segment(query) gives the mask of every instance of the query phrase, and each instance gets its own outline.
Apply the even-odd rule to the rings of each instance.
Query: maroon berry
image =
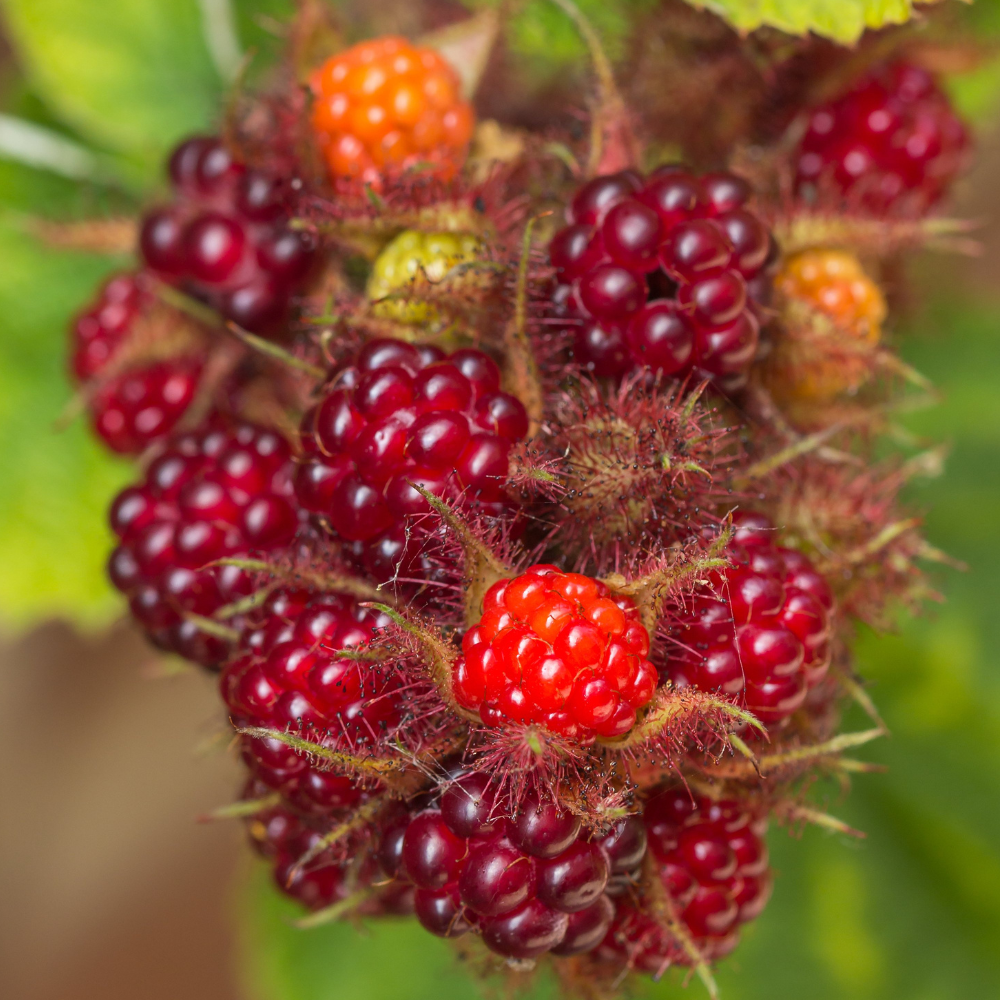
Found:
[[[750,812],[731,799],[717,802],[695,797],[681,786],[662,792],[648,800],[643,816],[650,848],[662,886],[701,954],[710,962],[725,955],[738,943],[738,926],[756,918],[766,903],[770,889],[766,847],[762,840],[763,826]],[[618,904],[614,921],[600,949],[601,957],[658,975],[671,964],[690,965],[693,959],[678,940],[637,901],[623,898]]]
[[[224,605],[247,595],[250,581],[244,570],[214,565],[219,559],[266,555],[290,544],[299,523],[291,501],[291,451],[286,441],[274,432],[247,424],[228,425],[214,420],[198,431],[170,438],[148,468],[144,482],[121,492],[110,509],[111,527],[120,540],[108,566],[113,582],[129,597],[131,609],[157,645],[207,666],[215,666],[225,659],[230,648],[226,642],[198,628],[185,614],[208,617]]]
[[[497,812],[488,776],[472,772],[455,776],[442,793],[439,807],[412,813],[400,842],[398,825],[389,827],[380,847],[383,871],[407,876],[416,885],[415,910],[422,925],[437,936],[455,937],[477,927],[489,949],[510,958],[531,958],[553,949],[560,954],[575,954],[592,949],[604,938],[615,910],[605,893],[612,861],[600,842],[581,836],[580,822],[553,803],[528,794],[507,821]]]
[[[513,397],[499,391],[499,372],[495,363],[483,353],[468,348],[447,356],[437,348],[389,340],[370,341],[351,364],[338,372],[318,405],[306,415],[301,428],[308,452],[296,475],[296,492],[301,506],[322,515],[341,540],[357,544],[358,559],[369,574],[386,581],[419,555],[417,542],[405,552],[405,529],[431,510],[412,482],[433,493],[493,517],[508,515],[513,505],[505,490],[510,446],[527,434],[528,422],[523,406]]]
[[[88,403],[94,429],[110,449],[123,454],[137,454],[172,431],[194,398],[201,373],[201,361],[193,352],[164,361],[130,363],[107,378],[101,374],[114,364],[156,304],[152,295],[143,287],[141,276],[125,273],[112,277],[102,288],[95,302],[77,317],[71,330],[72,374],[81,383],[93,382],[96,388]]]
[[[797,191],[801,197],[813,199],[834,194],[871,212],[924,210],[940,199],[965,162],[969,144],[968,133],[931,75],[921,68],[901,62],[878,68],[840,97],[814,110],[797,153]]]
[[[732,695],[767,726],[781,722],[801,706],[809,690],[823,679],[830,664],[833,600],[829,586],[803,554],[778,546],[768,520],[756,514],[739,514],[735,521],[737,531],[728,551],[731,565],[713,578],[714,589],[699,592],[681,614],[681,620],[673,631],[677,652],[668,662],[667,673],[676,684]]]
[[[576,196],[568,213],[570,224],[553,237],[549,255],[561,283],[553,295],[557,314],[575,326],[574,355],[599,376],[620,376],[637,367],[680,377],[690,372],[710,378],[726,392],[741,388],[756,350],[758,334],[756,310],[767,289],[763,272],[773,243],[765,225],[745,206],[752,192],[744,180],[727,174],[709,174],[699,180],[674,166],[657,170],[644,181],[631,172],[591,180]]]
[[[143,221],[139,245],[146,264],[165,279],[178,282],[191,294],[205,301],[243,327],[259,332],[273,331],[285,317],[292,297],[310,274],[315,253],[309,236],[289,228],[290,188],[283,180],[239,164],[217,139],[197,137],[179,145],[170,159],[169,174],[177,195],[173,206],[150,212]]]

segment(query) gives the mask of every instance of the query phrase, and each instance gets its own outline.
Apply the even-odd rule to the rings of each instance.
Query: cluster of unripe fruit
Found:
[[[728,953],[771,892],[763,830],[778,789],[756,772],[741,782],[713,776],[704,759],[765,745],[801,747],[813,713],[836,697],[837,587],[766,517],[767,490],[747,490],[742,455],[724,426],[740,423],[762,333],[783,298],[804,300],[847,338],[876,344],[886,305],[849,253],[817,249],[785,260],[748,182],[732,174],[661,166],[645,176],[630,168],[592,178],[566,198],[566,225],[548,234],[545,262],[521,257],[499,227],[438,233],[384,228],[362,299],[345,278],[335,219],[316,225],[316,204],[334,199],[359,222],[417,177],[446,184],[447,206],[482,213],[480,191],[460,178],[474,123],[457,74],[436,52],[392,37],[358,45],[314,69],[308,119],[324,174],[249,165],[219,139],[186,140],[169,160],[173,202],[146,215],[141,227],[142,270],[112,278],[73,328],[73,367],[100,435],[114,451],[145,455],[142,479],[113,502],[111,577],[154,644],[219,673],[220,691],[249,772],[244,813],[254,845],[272,863],[279,887],[315,911],[412,914],[436,936],[473,935],[510,962],[587,955],[596,976],[710,963]],[[802,197],[829,197],[832,184],[868,210],[909,194],[928,204],[940,197],[966,141],[929,77],[899,66],[814,113],[795,165]],[[473,339],[420,294],[488,250],[497,274],[523,273],[512,297]],[[862,375],[825,357],[808,363],[777,345],[767,364],[789,399],[826,399],[857,388]],[[341,289],[345,325],[317,320],[332,288]],[[650,430],[689,426],[694,428],[643,453]],[[581,518],[600,481],[611,506]],[[641,472],[654,500],[634,496],[625,480]],[[649,516],[680,503],[684,474],[684,518]],[[542,295],[526,296],[524,270]]]

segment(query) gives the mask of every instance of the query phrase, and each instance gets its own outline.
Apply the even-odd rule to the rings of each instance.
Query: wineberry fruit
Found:
[[[313,94],[312,129],[332,178],[354,178],[377,186],[386,172],[418,168],[449,179],[463,164],[474,126],[473,107],[462,98],[459,75],[438,52],[392,35],[366,41],[333,56],[311,75],[309,83]]]
[[[712,174],[697,178],[678,167],[661,167],[645,178],[630,170],[593,179],[577,192],[567,212],[569,224],[554,235],[548,252],[560,283],[554,294],[556,312],[575,327],[574,356],[598,376],[618,376],[643,367],[681,378],[689,373],[712,379],[720,388],[730,392],[743,386],[758,343],[757,304],[766,300],[767,280],[764,270],[773,246],[767,227],[746,205],[751,193],[748,183],[730,174]]]
[[[647,658],[650,638],[631,599],[613,596],[602,582],[576,573],[565,573],[552,566],[538,564],[514,579],[496,582],[484,597],[482,618],[463,638],[463,655],[456,663],[453,682],[456,698],[463,707],[477,712],[488,726],[538,723],[570,739],[618,738],[634,727],[637,711],[652,701],[658,674]]]

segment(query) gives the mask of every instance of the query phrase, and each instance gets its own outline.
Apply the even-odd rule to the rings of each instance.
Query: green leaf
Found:
[[[743,33],[764,26],[769,26],[798,36],[811,32],[845,43],[854,43],[867,28],[877,29],[889,25],[906,23],[914,14],[913,0],[700,0],[687,0],[693,6],[709,10],[721,16]]]
[[[0,621],[5,626],[24,626],[54,614],[93,624],[108,621],[122,606],[105,579],[104,566],[111,544],[105,516],[110,499],[131,474],[128,464],[108,457],[81,420],[60,433],[53,427],[70,394],[65,371],[65,342],[68,317],[91,296],[96,283],[109,267],[107,259],[51,252],[18,230],[9,217],[0,217],[0,313],[4,318],[4,331],[0,341],[0,452],[3,456],[0,496]]]
[[[202,12],[196,0],[1,0],[6,24],[32,86],[58,117],[93,144],[127,156],[149,177],[157,176],[165,153],[182,134],[210,126],[219,110],[220,82],[204,40]]]

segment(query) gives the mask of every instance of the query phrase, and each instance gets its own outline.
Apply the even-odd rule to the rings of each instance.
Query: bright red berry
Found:
[[[877,69],[840,97],[813,111],[797,154],[797,189],[800,196],[813,198],[829,189],[871,211],[884,211],[903,205],[924,209],[940,199],[965,162],[969,143],[967,131],[930,73],[914,65],[899,63]]]
[[[504,817],[496,805],[487,776],[471,772],[452,781],[437,805],[413,815],[404,830],[391,873],[416,885],[414,900],[416,915],[425,928],[442,937],[455,937],[475,928],[490,949],[509,958],[529,959],[546,952],[567,956],[592,949],[603,939],[615,909],[604,893],[614,864],[603,844],[586,838],[577,819],[554,804],[528,794],[519,804],[512,820]]]
[[[754,303],[766,299],[767,279],[763,272],[773,245],[767,227],[746,205],[751,193],[748,183],[733,175],[715,174],[696,178],[678,167],[661,167],[645,179],[632,171],[596,178],[578,191],[567,213],[569,224],[553,237],[549,254],[560,284],[555,293],[556,311],[576,326],[574,355],[599,376],[618,376],[643,366],[675,377],[691,373],[712,379],[725,390],[741,388],[757,348],[758,328]]]
[[[775,529],[762,514],[739,514],[735,520],[737,529],[727,554],[732,564],[714,577],[712,590],[707,589],[693,596],[673,634],[678,652],[668,660],[667,673],[675,683],[733,696],[765,725],[781,722],[801,706],[809,690],[825,676],[830,664],[833,598],[827,582],[802,553],[776,545]]]
[[[195,350],[182,350],[178,356],[162,361],[125,363],[119,371],[105,378],[101,373],[121,359],[123,350],[141,336],[140,325],[149,316],[156,304],[152,295],[143,288],[141,275],[122,273],[114,276],[102,287],[95,301],[77,317],[71,329],[71,367],[74,378],[83,384],[97,379],[97,387],[88,404],[94,429],[110,449],[120,453],[133,454],[143,451],[153,442],[171,432],[194,398],[201,371],[201,361]],[[177,320],[178,329],[185,321]]]
[[[361,608],[355,600],[343,594],[280,590],[271,595],[261,612],[251,615],[244,629],[239,649],[219,678],[222,695],[236,727],[247,725],[297,733],[312,742],[358,751],[382,741],[404,716],[399,683],[382,663],[357,657],[356,652],[372,639],[374,631],[388,624],[388,618],[378,612]],[[303,796],[318,811],[353,804],[341,800],[343,780],[311,767],[305,757],[277,741],[255,740],[245,744],[245,754],[256,776],[298,804]]]
[[[463,655],[455,665],[454,692],[461,706],[478,712],[486,725],[538,723],[569,738],[587,740],[597,736],[612,738],[626,734],[636,722],[636,712],[652,700],[658,680],[656,669],[648,660],[649,636],[631,599],[613,596],[602,582],[576,573],[565,573],[552,566],[536,565],[515,579],[499,581],[485,594],[482,620],[463,637]]]
[[[369,341],[354,360],[331,380],[321,401],[305,417],[301,431],[307,455],[296,473],[295,487],[300,506],[323,516],[338,537],[351,545],[364,568],[379,581],[387,580],[418,555],[414,544],[406,554],[406,526],[431,510],[426,500],[410,483],[417,483],[430,493],[490,516],[503,516],[513,509],[506,490],[509,447],[527,434],[528,418],[519,400],[499,390],[500,376],[496,364],[479,350],[463,349],[447,355],[437,347],[392,340]]]
[[[131,610],[156,645],[207,666],[216,666],[228,656],[227,642],[202,630],[187,614],[205,617],[249,593],[253,584],[243,568],[211,565],[222,558],[241,558],[278,552],[290,543],[298,529],[298,515],[292,501],[291,450],[286,440],[273,431],[247,424],[230,425],[219,419],[194,432],[177,435],[167,441],[139,485],[126,488],[116,498],[110,510],[111,527],[120,540],[110,559],[109,572],[113,583],[128,596]]]
[[[738,926],[757,918],[769,898],[770,884],[767,850],[762,838],[764,825],[735,800],[714,801],[693,796],[686,788],[674,788],[653,797],[646,805],[644,818],[650,849],[663,890],[702,956],[711,962],[729,953],[738,943]],[[677,938],[646,908],[621,897],[613,925],[601,947],[600,956],[656,975],[672,964],[689,965],[694,961]]]
[[[240,164],[218,139],[197,136],[180,144],[172,155],[168,171],[177,196],[171,205],[150,211],[143,220],[139,248],[148,267],[165,280],[175,282],[244,328],[260,333],[275,329],[286,316],[292,294],[299,290],[311,271],[315,254],[309,236],[289,227],[292,183]]]

